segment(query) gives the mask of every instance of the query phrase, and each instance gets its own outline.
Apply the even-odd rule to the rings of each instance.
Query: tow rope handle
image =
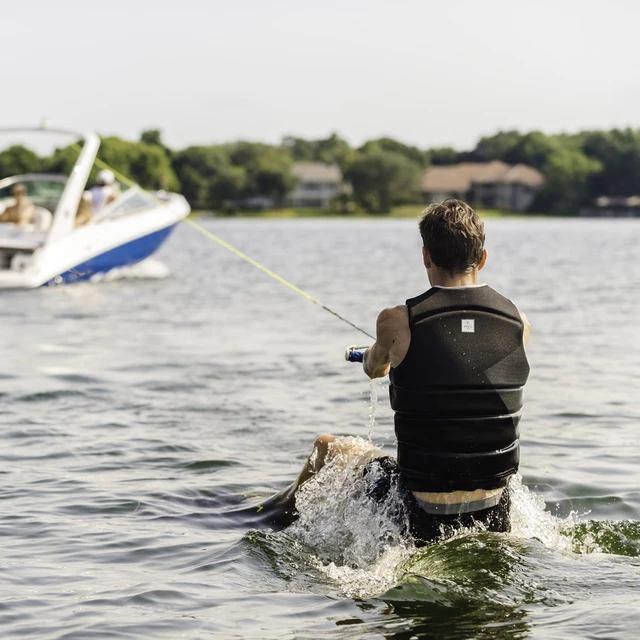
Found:
[[[353,345],[346,348],[345,353],[345,360],[349,362],[363,362],[364,353],[368,347],[367,346],[359,347]]]

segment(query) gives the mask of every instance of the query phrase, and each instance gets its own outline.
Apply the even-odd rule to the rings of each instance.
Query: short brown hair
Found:
[[[482,258],[485,238],[483,221],[475,211],[465,202],[455,199],[448,199],[440,203],[432,203],[422,212],[422,216],[419,222],[419,228],[423,241],[423,245],[427,250],[433,262],[437,267],[445,269],[452,273],[464,272],[477,266]]]

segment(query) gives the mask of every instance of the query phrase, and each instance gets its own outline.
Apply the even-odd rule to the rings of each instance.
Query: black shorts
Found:
[[[377,502],[398,501],[402,504],[395,510],[398,515],[398,523],[408,523],[409,532],[419,546],[451,536],[461,529],[476,527],[480,524],[483,529],[494,532],[510,532],[510,500],[508,488],[504,488],[499,504],[476,512],[448,515],[430,514],[422,509],[413,494],[405,485],[395,459],[390,457],[382,457],[370,461],[365,467],[362,475],[370,477],[367,494]]]

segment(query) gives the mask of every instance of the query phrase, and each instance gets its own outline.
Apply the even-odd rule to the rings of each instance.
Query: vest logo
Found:
[[[475,320],[473,319],[462,319],[461,322],[461,332],[466,333],[474,333],[475,331]]]

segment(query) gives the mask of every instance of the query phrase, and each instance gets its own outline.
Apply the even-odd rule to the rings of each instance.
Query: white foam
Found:
[[[406,533],[406,517],[398,507],[400,500],[392,492],[383,504],[367,495],[367,480],[363,479],[362,469],[367,462],[382,455],[382,451],[370,442],[358,437],[346,437],[336,440],[342,449],[346,448],[349,453],[338,453],[332,456],[321,470],[298,490],[296,501],[299,518],[289,529],[289,534],[300,541],[311,553],[310,563],[338,585],[341,593],[348,597],[370,597],[381,593],[395,586],[402,575],[405,561],[416,553],[417,549]],[[545,511],[545,503],[542,496],[532,492],[522,483],[522,478],[518,475],[511,479],[509,489],[511,493],[511,533],[506,535],[517,538],[536,539],[552,551],[590,553],[598,550],[593,541],[585,540],[581,550],[576,550],[571,529],[577,521],[576,513],[562,520]],[[455,537],[477,534],[483,530],[482,524],[474,528],[457,531]],[[368,473],[376,473],[374,465]],[[368,481],[376,480],[369,474]]]
[[[373,428],[375,424],[377,412],[378,398],[378,384],[376,380],[372,378],[370,381],[370,396],[369,409],[368,432],[368,440],[371,444],[372,438]]]
[[[362,469],[367,462],[382,455],[381,450],[361,438],[347,437],[336,440],[341,447],[348,446],[348,453],[334,454],[321,470],[298,490],[295,503],[300,516],[288,532],[300,539],[313,553],[312,563],[329,578],[337,582],[344,595],[364,597],[382,592],[393,586],[397,580],[396,569],[413,549],[413,544],[403,533],[403,524],[398,522],[397,501],[391,499],[381,505],[366,494],[367,481],[362,477]]]
[[[550,549],[562,552],[570,552],[573,546],[571,537],[566,535],[566,530],[576,522],[576,515],[572,513],[567,519],[561,520],[545,510],[545,502],[542,495],[531,492],[522,482],[522,477],[518,474],[510,479],[509,490],[511,494],[511,535],[522,538],[538,540]]]
[[[119,267],[112,269],[106,273],[102,273],[96,274],[90,278],[90,282],[110,282],[125,279],[162,279],[167,278],[170,274],[169,268],[163,263],[152,258],[149,258],[136,264],[124,267]]]

